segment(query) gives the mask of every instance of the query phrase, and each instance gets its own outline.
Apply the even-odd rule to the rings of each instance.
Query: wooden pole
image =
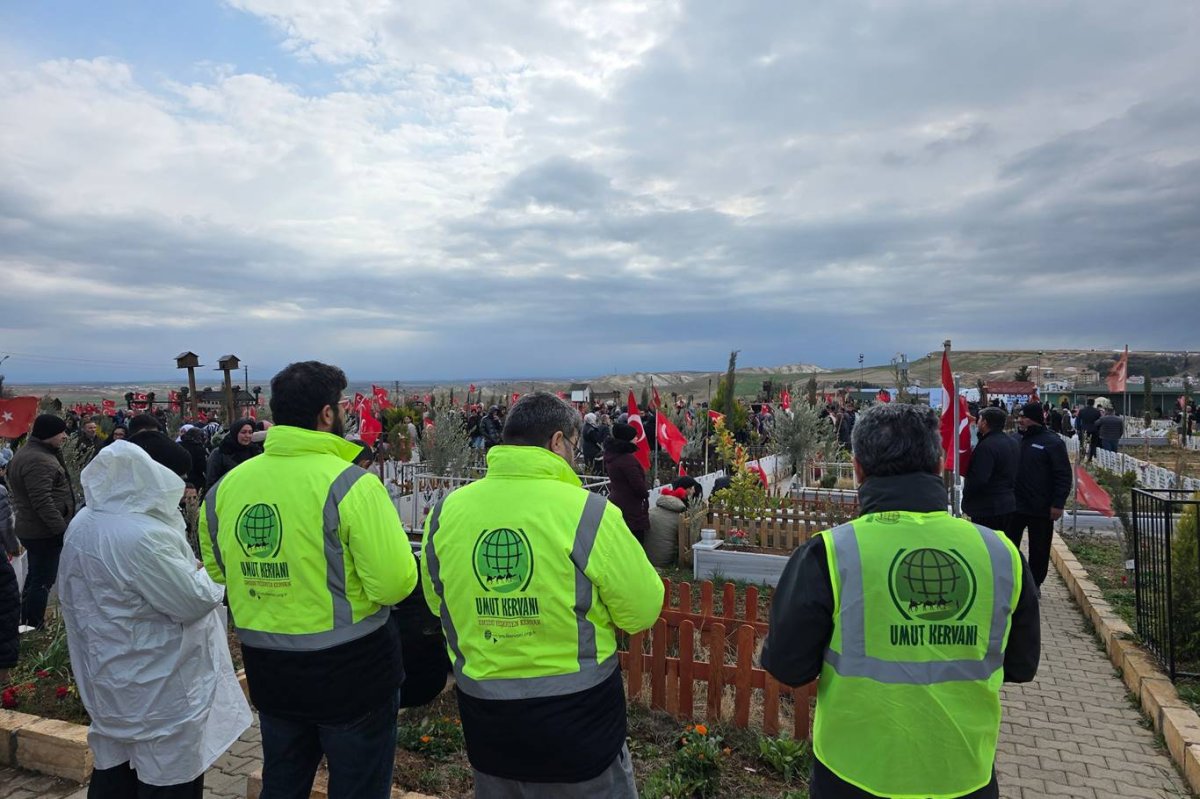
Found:
[[[233,413],[234,406],[231,377],[231,372],[228,368],[222,369],[224,376],[224,388],[226,411],[226,421],[227,425],[232,425],[234,418]]]
[[[191,417],[193,421],[197,420],[199,417],[198,400],[195,373],[195,367],[187,366]]]

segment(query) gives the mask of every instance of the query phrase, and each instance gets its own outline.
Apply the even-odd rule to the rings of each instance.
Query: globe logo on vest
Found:
[[[532,578],[534,567],[534,556],[528,537],[522,529],[497,528],[489,531],[485,529],[477,539],[473,554],[473,563],[475,575],[481,586],[487,591],[503,594],[526,589]]]
[[[889,587],[893,601],[903,617],[910,621],[941,621],[949,619],[963,620],[975,601],[977,589],[975,576],[967,561],[955,550],[922,548],[914,550],[899,550],[893,560],[889,573]]]
[[[277,557],[281,547],[283,534],[283,524],[277,507],[261,503],[245,506],[239,515],[235,528],[236,538],[244,554],[248,557],[260,560]]]

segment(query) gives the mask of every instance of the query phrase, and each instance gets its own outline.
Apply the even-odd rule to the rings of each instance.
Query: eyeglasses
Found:
[[[576,462],[582,460],[582,454],[579,437],[576,437],[574,440],[563,438],[569,445],[572,456],[572,460]]]

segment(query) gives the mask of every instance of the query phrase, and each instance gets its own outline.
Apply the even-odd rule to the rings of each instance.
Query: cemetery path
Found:
[[[1003,690],[1004,717],[996,766],[1003,799],[1042,799],[1046,797],[1069,797],[1073,799],[1165,799],[1190,796],[1168,756],[1156,744],[1154,734],[1144,726],[1142,715],[1127,701],[1125,688],[1088,629],[1056,571],[1052,569],[1042,591],[1043,652],[1038,677],[1030,684],[1006,686]],[[245,796],[247,775],[261,762],[261,737],[256,723],[206,774],[206,799],[240,799]],[[86,787],[9,768],[0,768],[0,799],[85,799]]]
[[[1005,686],[1001,695],[1004,712],[996,766],[1002,799],[1041,799],[1045,797],[1068,797],[1080,799],[1163,799],[1190,796],[1168,755],[1156,745],[1154,733],[1145,727],[1141,713],[1128,701],[1126,688],[1085,623],[1057,571],[1052,567],[1041,592],[1042,655],[1038,675],[1032,683]]]

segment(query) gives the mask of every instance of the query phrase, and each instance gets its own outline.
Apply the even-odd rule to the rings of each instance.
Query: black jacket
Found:
[[[610,437],[605,443],[603,456],[605,471],[610,480],[609,500],[621,510],[625,522],[631,531],[643,535],[649,526],[648,490],[645,471],[636,457],[637,446],[631,442]]]
[[[1015,490],[1016,500],[1016,512],[1041,518],[1049,518],[1051,508],[1064,508],[1073,483],[1072,470],[1064,442],[1057,433],[1053,433],[1041,426],[1029,427],[1029,432],[1020,434],[1020,456]]]
[[[1095,432],[1096,423],[1101,415],[1100,409],[1093,406],[1087,406],[1079,410],[1077,417],[1077,422],[1081,433],[1090,434]]]
[[[762,666],[785,685],[795,686],[807,684],[819,675],[832,636],[834,603],[823,538],[816,537],[792,554],[781,577],[772,600],[769,631],[761,657]],[[1022,589],[1011,618],[1011,628],[1005,652],[1003,668],[1005,682],[1028,682],[1035,678],[1040,657],[1040,627],[1037,586],[1022,555]],[[886,478],[870,477],[859,490],[863,514],[893,510],[928,512],[947,509],[946,495],[940,479],[932,475],[911,474]],[[822,782],[827,789],[821,794],[826,799],[849,799],[864,796],[862,791],[823,769]]]
[[[1013,439],[998,430],[989,432],[980,438],[973,452],[965,479],[962,506],[963,512],[972,517],[994,517],[1011,513],[1016,510],[1015,486],[1019,456],[1019,444]]]
[[[1095,427],[1098,437],[1103,440],[1120,440],[1124,435],[1124,431],[1125,427],[1123,418],[1114,414],[1109,414],[1100,418],[1096,423]]]

